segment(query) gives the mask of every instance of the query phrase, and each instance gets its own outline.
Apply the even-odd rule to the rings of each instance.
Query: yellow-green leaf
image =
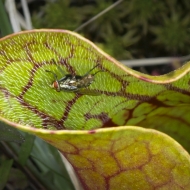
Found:
[[[22,126],[17,126],[22,130],[27,131],[36,135],[59,149],[62,153],[72,165],[82,185],[85,190],[93,190],[97,189],[104,190],[108,189],[113,190],[117,189],[124,190],[151,190],[156,189],[163,190],[174,189],[179,190],[181,189],[190,190],[190,159],[189,155],[178,143],[168,136],[162,133],[152,129],[146,129],[138,127],[119,127],[86,131],[82,131],[76,130],[72,131],[68,130],[55,131],[40,129],[37,130]]]
[[[103,52],[90,42],[77,34],[62,30],[33,30],[12,35],[0,40],[0,120],[12,126],[34,134],[42,138],[59,149],[73,166],[85,190],[86,189],[134,189],[190,189],[190,170],[189,155],[179,144],[169,137],[153,130],[143,129],[129,126],[139,126],[156,129],[167,133],[180,142],[186,149],[190,150],[189,144],[190,120],[189,114],[190,110],[190,84],[189,63],[180,69],[166,75],[155,77],[139,73],[124,66]],[[55,74],[58,79],[77,75],[83,76],[94,67],[91,74],[97,73],[92,84],[82,89],[82,93],[59,91],[50,87],[55,80]],[[84,82],[83,78],[77,77]],[[103,127],[107,129],[97,129]]]

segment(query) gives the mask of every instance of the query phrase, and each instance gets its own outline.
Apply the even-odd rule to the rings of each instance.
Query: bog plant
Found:
[[[0,42],[0,121],[18,129],[38,136],[58,149],[72,165],[81,184],[84,189],[126,189],[165,189],[190,189],[190,170],[189,143],[190,105],[190,93],[189,89],[190,73],[190,62],[180,69],[166,75],[154,77],[134,71],[124,66],[98,48],[94,44],[77,34],[66,30],[47,30],[43,29],[23,32],[5,37]],[[83,91],[74,91],[68,92],[72,86]],[[85,86],[88,80],[94,77],[90,84]],[[96,92],[97,94],[86,93],[86,90]],[[92,74],[101,70],[96,76]]]

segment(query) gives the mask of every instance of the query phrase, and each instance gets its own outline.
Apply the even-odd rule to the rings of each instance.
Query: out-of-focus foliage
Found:
[[[43,27],[48,28],[60,28],[64,29],[73,30],[80,25],[83,20],[85,19],[85,15],[89,12],[89,10],[86,6],[83,8],[75,6],[70,7],[70,0],[59,0],[57,1],[49,1],[41,10],[41,15],[38,11],[38,13],[33,15],[33,19],[35,26],[35,27],[39,28]],[[39,14],[40,14],[40,18],[39,15]]]
[[[19,133],[17,129],[11,127],[1,122],[0,123],[0,142],[3,141],[12,141],[18,143],[23,143],[25,140],[23,136]]]
[[[12,28],[8,18],[8,16],[5,9],[3,2],[4,1],[0,1],[0,38],[4,36],[12,33]]]
[[[165,49],[171,52],[177,53],[178,51],[189,50],[189,41],[187,40],[189,37],[190,31],[188,27],[187,27],[189,23],[189,16],[184,17],[182,18],[177,14],[174,13],[171,17],[163,16],[161,27],[160,26],[152,27],[152,31],[156,36],[155,43],[159,45],[164,45]]]
[[[149,57],[169,56],[178,55],[184,55],[189,53],[189,48],[190,43],[187,39],[190,34],[190,19],[188,19],[190,15],[189,11],[190,5],[188,0],[168,0],[164,1],[154,0],[125,0],[114,8],[97,19],[78,32],[99,45],[100,47],[113,56],[118,59]],[[92,1],[82,0],[78,1],[74,0],[58,0],[56,1],[48,1],[41,9],[41,11],[33,12],[33,23],[36,28],[59,28],[63,29],[74,30],[100,12],[108,7],[116,1],[110,0],[90,0]]]
[[[35,138],[31,151],[31,145],[28,143],[32,141],[30,139],[28,142],[28,137],[31,139],[27,133],[21,133],[26,139],[24,143],[22,143],[22,147],[16,143],[5,143],[7,142],[0,143],[0,189],[18,189],[22,190],[31,189],[31,190],[36,189],[53,189],[60,190],[64,187],[65,190],[74,190],[72,183],[69,178],[68,173],[65,168],[62,161],[57,149],[46,143],[39,138]],[[25,164],[23,166],[23,155],[31,153]]]

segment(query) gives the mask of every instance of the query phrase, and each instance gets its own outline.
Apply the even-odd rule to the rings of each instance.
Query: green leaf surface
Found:
[[[124,189],[186,189],[190,189],[190,161],[188,153],[176,142],[168,136],[153,130],[129,126],[140,126],[160,130],[172,136],[182,144],[186,149],[190,150],[189,143],[190,105],[190,68],[188,63],[181,68],[169,74],[155,77],[139,73],[124,66],[99,49],[89,41],[74,33],[62,30],[32,30],[9,36],[0,40],[0,120],[8,124],[36,135],[58,148],[74,167],[84,189],[115,189],[119,186]],[[95,66],[97,66],[91,73],[97,73],[92,84],[82,89],[83,93],[59,91],[49,87],[55,80],[54,72],[59,80],[67,74],[83,76]],[[97,129],[103,127],[107,129]]]
[[[26,189],[28,185],[28,181],[26,176],[21,170],[13,168],[11,168],[9,176],[9,179],[7,184],[11,184],[6,186],[9,186],[10,188],[10,186],[14,188],[15,189]]]
[[[12,166],[13,161],[11,158],[10,160],[6,160],[1,163],[0,164],[0,190],[4,190],[3,189],[5,186],[7,181],[8,181],[10,170]]]
[[[25,139],[24,139],[23,135],[21,135],[17,129],[13,128],[6,124],[0,121],[0,141],[10,141],[18,143],[23,143]]]
[[[6,11],[5,5],[4,5],[3,1],[0,1],[0,38],[7,35],[12,33],[13,32],[12,27],[10,21],[8,17],[8,15]]]
[[[109,56],[104,53],[91,43],[77,34],[68,31],[58,30],[35,30],[33,31],[20,33],[4,38],[0,41],[0,82],[0,116],[12,122],[37,128],[52,129],[90,129],[113,126],[128,125],[133,125],[158,129],[171,135],[180,142],[188,149],[188,139],[190,119],[189,114],[190,108],[189,67],[189,63],[180,69],[166,75],[154,77],[142,74],[125,67]],[[59,92],[49,87],[55,79],[53,75],[44,70],[49,70],[57,74],[59,80],[64,74],[60,72],[60,68],[67,74],[72,74],[83,75],[99,63],[99,65],[93,72],[103,69],[104,71],[97,74],[94,81],[88,88],[98,92],[102,95],[96,96],[83,95],[75,93]],[[180,130],[177,129],[180,124]]]
[[[190,159],[189,155],[178,143],[168,136],[162,133],[152,129],[147,129],[136,127],[114,127],[116,128],[111,128],[86,131],[72,131],[68,130],[56,131],[51,131],[40,129],[30,129],[30,131],[59,149],[62,153],[72,165],[82,185],[85,190],[98,189],[104,190],[109,189],[115,190],[119,186],[121,190],[126,190],[131,189],[135,190],[172,189],[183,189],[188,190],[190,187]],[[19,126],[20,129],[28,131],[29,129],[23,126]]]
[[[35,136],[30,134],[26,134],[25,139],[26,139],[25,141],[21,146],[20,152],[19,153],[18,162],[23,166],[25,165],[30,154],[32,150],[33,145],[35,138]]]

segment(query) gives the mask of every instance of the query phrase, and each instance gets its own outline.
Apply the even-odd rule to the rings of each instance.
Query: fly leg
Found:
[[[83,77],[88,76],[90,72],[96,68],[96,67],[100,65],[98,64],[95,66],[86,73]]]
[[[44,71],[49,72],[53,74],[55,79],[56,82],[57,80],[57,76],[54,72],[47,70]]]
[[[62,70],[60,66],[57,66],[59,70],[62,74],[64,77],[65,74],[63,70]]]
[[[97,71],[97,72],[93,74],[93,76],[100,72],[104,72],[104,70],[101,70]]]
[[[56,65],[57,65],[57,66],[59,70],[63,75],[65,77],[62,77],[62,78],[58,80],[58,78],[56,74],[51,71],[47,70],[44,71],[49,72],[53,74],[55,79],[55,81],[61,81],[65,79],[66,78],[65,75],[64,71],[61,69],[59,65],[58,66],[56,62],[53,58],[51,61]]]

